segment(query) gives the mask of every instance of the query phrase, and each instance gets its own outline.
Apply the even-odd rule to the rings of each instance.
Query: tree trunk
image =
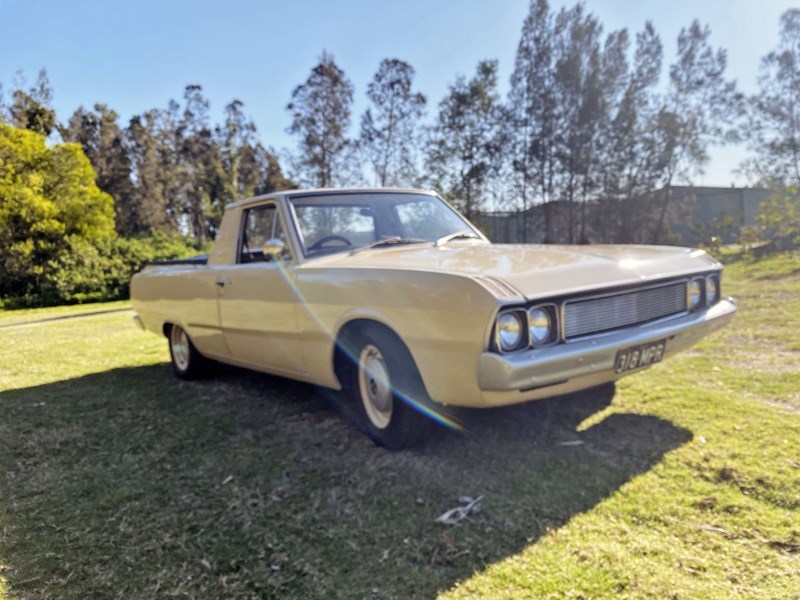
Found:
[[[664,188],[664,197],[656,227],[653,233],[652,243],[657,244],[659,241],[661,232],[664,226],[668,205],[671,195],[671,178],[670,178]]]

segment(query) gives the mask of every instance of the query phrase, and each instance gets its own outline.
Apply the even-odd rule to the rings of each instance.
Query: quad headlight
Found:
[[[719,275],[713,274],[715,275],[709,275],[706,279],[706,291],[707,305],[710,306],[718,302],[721,296],[720,283]]]
[[[695,277],[688,282],[687,291],[687,306],[690,311],[695,311],[704,308],[710,307],[717,303],[721,298],[720,273],[716,272],[700,277]]]
[[[555,307],[551,305],[539,306],[528,309],[527,314],[528,319],[529,339],[534,347],[545,345],[556,341],[558,337],[558,333],[556,328]]]
[[[524,335],[523,319],[524,313],[521,311],[508,311],[500,314],[497,319],[496,326],[496,342],[499,349],[504,352],[508,352],[520,348],[525,340]]]
[[[499,313],[495,325],[495,347],[502,352],[509,352],[530,347],[536,348],[556,343],[559,338],[557,322],[557,307],[553,305],[542,305],[524,309],[512,309]]]
[[[696,278],[689,281],[688,294],[688,304],[690,310],[696,310],[703,307],[705,303],[705,278]]]

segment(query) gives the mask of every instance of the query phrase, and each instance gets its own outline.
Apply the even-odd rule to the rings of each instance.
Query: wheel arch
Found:
[[[392,327],[381,321],[367,317],[356,317],[342,324],[339,329],[334,340],[332,360],[333,373],[343,390],[348,382],[347,372],[357,360],[355,353],[359,350],[354,347],[354,343],[359,335],[376,330],[381,332],[390,337],[403,351],[407,353],[427,394],[427,389],[416,360],[408,346]]]
[[[334,355],[334,370],[347,400],[355,401],[355,410],[359,417],[359,427],[378,444],[392,450],[399,450],[417,445],[426,437],[434,421],[459,429],[458,423],[431,399],[417,363],[408,346],[394,329],[384,323],[366,318],[354,318],[343,325],[337,334]],[[369,346],[383,354],[383,361],[387,367],[393,406],[387,424],[378,423],[370,413],[360,366],[362,349]]]
[[[161,329],[162,333],[167,337],[169,337],[171,329],[176,326],[181,327],[187,334],[191,339],[192,337],[189,333],[187,326],[177,318],[169,318],[163,322]]]

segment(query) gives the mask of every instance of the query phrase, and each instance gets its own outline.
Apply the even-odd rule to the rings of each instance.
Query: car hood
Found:
[[[499,296],[521,295],[529,299],[541,298],[554,293],[562,294],[577,293],[589,290],[646,282],[719,268],[719,263],[702,250],[663,246],[607,245],[568,246],[558,245],[512,245],[469,242],[457,242],[438,247],[415,245],[373,249],[355,253],[341,253],[310,261],[305,265],[329,268],[366,268],[432,271],[471,277],[481,280],[489,279],[504,284],[505,293],[495,293]]]

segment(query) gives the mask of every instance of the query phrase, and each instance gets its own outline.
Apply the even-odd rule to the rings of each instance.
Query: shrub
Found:
[[[187,238],[177,235],[156,234],[130,239],[118,238],[115,233],[113,199],[96,186],[94,170],[78,144],[47,145],[43,136],[33,132],[15,128],[0,122],[0,297],[4,308],[48,305],[128,298],[130,277],[149,261],[184,257],[196,253],[197,249]]]
[[[52,303],[78,290],[91,288],[88,278],[101,261],[99,248],[111,243],[115,237],[113,199],[95,185],[95,172],[78,144],[57,144],[50,148],[42,135],[0,123],[0,296],[20,296],[41,303]]]
[[[764,239],[775,249],[779,250],[795,246],[800,243],[800,190],[792,186],[786,186],[777,189],[773,195],[761,204],[758,217]]]
[[[117,298],[121,299],[128,298],[131,277],[149,262],[189,257],[202,251],[191,238],[178,235],[168,235],[161,233],[155,233],[148,236],[140,236],[132,238],[119,238],[114,242],[107,266],[106,278],[107,295],[108,299]]]
[[[182,236],[157,233],[152,235],[133,238],[116,238],[98,246],[76,236],[66,237],[56,253],[41,270],[43,274],[37,287],[17,296],[6,297],[3,301],[4,308],[15,308],[93,302],[129,298],[130,281],[133,274],[142,269],[147,262],[182,258],[198,253],[198,249],[191,240]]]

